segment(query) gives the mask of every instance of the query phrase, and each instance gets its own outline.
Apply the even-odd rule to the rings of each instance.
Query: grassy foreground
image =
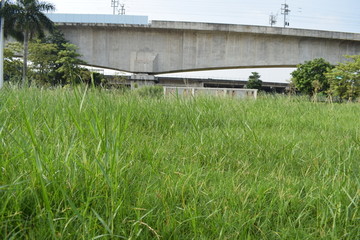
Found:
[[[284,97],[262,98],[255,101],[208,98],[184,99],[159,99],[130,94],[83,89],[70,90],[5,89],[0,92],[0,239],[229,239],[360,239],[360,233],[360,104],[333,104],[311,103],[304,100]]]

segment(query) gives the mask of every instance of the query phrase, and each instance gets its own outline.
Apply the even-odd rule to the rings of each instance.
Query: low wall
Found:
[[[252,98],[256,99],[257,97],[257,89],[247,89],[225,88],[214,88],[192,87],[172,87],[164,86],[164,95],[167,96],[175,95],[184,96],[210,95],[211,96],[231,97],[238,98]]]

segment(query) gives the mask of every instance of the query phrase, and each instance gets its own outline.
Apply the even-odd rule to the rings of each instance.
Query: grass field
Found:
[[[300,98],[278,97],[260,97],[257,101],[210,98],[158,98],[142,96],[138,94],[80,88],[73,90],[68,89],[42,90],[32,89],[4,89],[0,91],[0,239],[240,239],[360,239],[360,104],[312,103]]]

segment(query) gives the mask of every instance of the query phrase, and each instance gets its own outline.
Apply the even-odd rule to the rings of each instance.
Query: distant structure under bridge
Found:
[[[106,76],[109,86],[118,87],[122,87],[135,88],[139,87],[146,86],[158,85],[168,87],[193,87],[216,88],[224,88],[241,89],[246,88],[247,80],[229,80],[210,78],[189,78],[175,77],[153,76],[136,74],[129,76]],[[290,88],[290,83],[270,82],[263,82],[260,90],[271,93],[286,93]]]

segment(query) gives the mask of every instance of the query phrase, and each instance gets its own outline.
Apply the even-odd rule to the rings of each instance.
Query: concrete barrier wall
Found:
[[[257,89],[247,89],[225,88],[214,88],[192,87],[171,87],[165,86],[164,89],[164,95],[167,96],[195,96],[204,95],[213,96],[224,97],[245,98],[252,98],[256,99],[257,97]]]

